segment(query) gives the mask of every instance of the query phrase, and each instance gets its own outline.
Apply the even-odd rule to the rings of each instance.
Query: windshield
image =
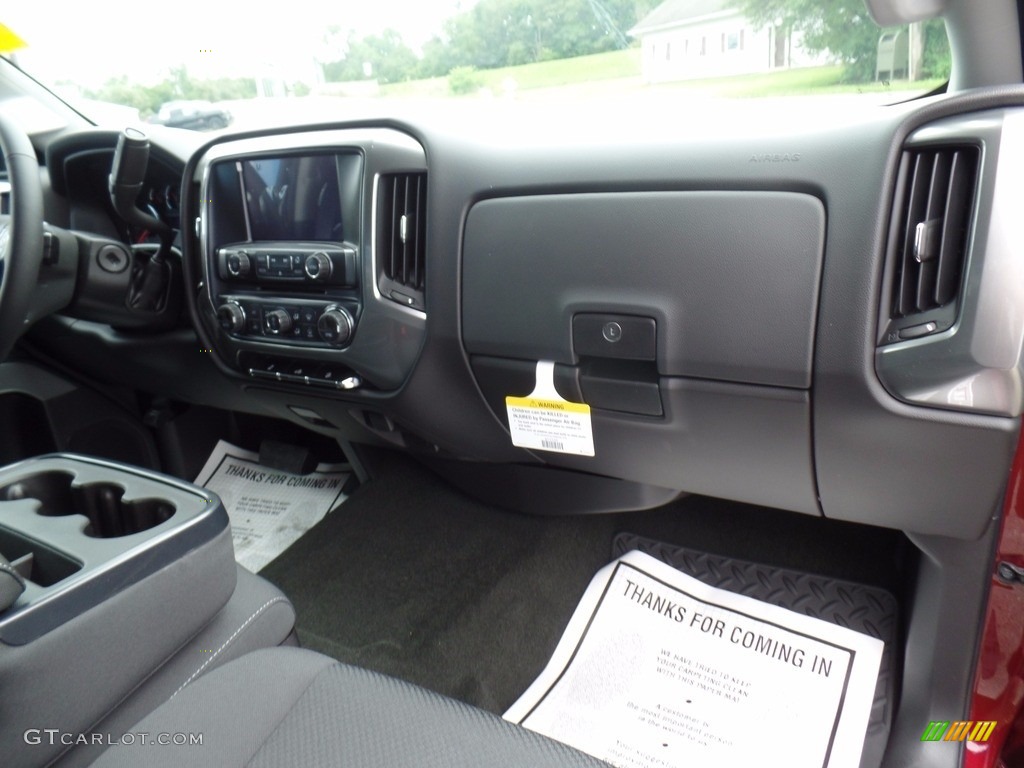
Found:
[[[247,6],[183,0],[173,4],[131,6],[109,0],[73,4],[21,3],[2,9],[0,21],[24,43],[5,42],[5,55],[97,124],[148,122],[201,131],[337,118],[339,102],[495,100],[519,102],[622,104],[636,115],[646,101],[820,97],[865,104],[892,103],[932,90],[949,79],[950,53],[943,22],[937,20],[881,30],[869,19],[862,0],[497,0],[397,0],[338,4],[293,0],[282,6]]]

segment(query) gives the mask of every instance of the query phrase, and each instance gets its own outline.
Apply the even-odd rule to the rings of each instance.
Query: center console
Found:
[[[0,551],[25,580],[26,588],[16,603],[0,615],[0,643],[18,646],[30,643],[116,596],[127,585],[143,579],[219,538],[228,528],[228,516],[218,498],[191,485],[139,469],[91,457],[58,454],[21,462],[0,470]],[[230,541],[223,555],[231,562]]]
[[[0,468],[0,550],[25,587],[0,618],[0,741],[10,746],[4,758],[7,765],[47,765],[69,746],[67,741],[31,745],[21,738],[28,728],[58,728],[61,732],[84,733],[124,703],[177,655],[233,600],[238,580],[227,513],[217,497],[188,483],[140,468],[98,458],[62,453],[25,460]],[[195,668],[208,659],[195,650],[184,660]]]
[[[0,422],[6,427],[0,445],[0,696],[0,739],[5,767],[55,765],[65,768],[85,768],[108,746],[106,735],[121,735],[189,681],[249,651],[288,642],[296,619],[290,602],[273,585],[235,564],[229,518],[219,499],[206,490],[154,470],[161,465],[152,434],[129,409],[34,363],[22,361],[0,363]],[[27,744],[23,734],[31,728],[48,728],[71,734],[91,734],[88,744],[47,739]],[[167,467],[181,476],[191,475],[181,467]]]
[[[423,257],[425,217],[425,151],[409,135],[390,129],[308,131],[242,139],[223,137],[199,159],[194,175],[200,186],[196,231],[201,290],[195,311],[217,361],[229,372],[274,387],[294,386],[308,390],[386,390],[398,387],[410,371],[422,343],[425,317]]]
[[[210,219],[211,271],[224,291],[218,298],[217,316],[222,330],[235,338],[310,348],[345,347],[353,340],[360,307],[358,263],[360,254],[359,192],[362,186],[362,156],[356,152],[340,150],[331,154],[258,155],[222,160],[211,165],[208,188],[209,199],[220,201]]]

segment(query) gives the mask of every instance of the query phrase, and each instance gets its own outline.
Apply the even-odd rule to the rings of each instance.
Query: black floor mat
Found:
[[[887,742],[895,703],[896,657],[898,622],[898,605],[893,595],[883,589],[789,569],[764,565],[662,543],[627,533],[616,535],[612,551],[613,559],[633,550],[641,551],[705,583],[870,635],[885,642],[861,763],[862,768],[879,765]]]
[[[593,573],[605,564],[615,522],[609,516],[580,519],[533,518],[500,511],[451,490],[442,480],[408,460],[397,459],[260,573],[287,593],[296,605],[300,643],[338,659],[390,674],[501,714],[542,669]]]

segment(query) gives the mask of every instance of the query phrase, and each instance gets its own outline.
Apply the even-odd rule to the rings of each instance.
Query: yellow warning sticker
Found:
[[[529,397],[514,397],[508,396],[506,400],[507,405],[513,405],[518,407],[544,409],[553,410],[570,413],[590,413],[590,406],[582,403],[574,403],[566,401],[557,401],[541,399]]]
[[[587,456],[595,456],[590,405],[570,402],[560,397],[553,385],[553,363],[539,362],[538,366],[536,390],[527,397],[506,396],[506,406],[513,445],[523,448]]]

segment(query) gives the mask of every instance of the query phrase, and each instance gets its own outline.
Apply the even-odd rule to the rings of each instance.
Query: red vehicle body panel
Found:
[[[1024,718],[1021,713],[1024,700],[1024,583],[1008,583],[998,576],[998,565],[1005,562],[1024,570],[1024,434],[1022,434],[1011,471],[1001,532],[996,555],[975,682],[970,718],[974,721],[998,721],[990,740],[983,743],[967,742],[964,762],[965,768],[988,768],[1024,766]]]

